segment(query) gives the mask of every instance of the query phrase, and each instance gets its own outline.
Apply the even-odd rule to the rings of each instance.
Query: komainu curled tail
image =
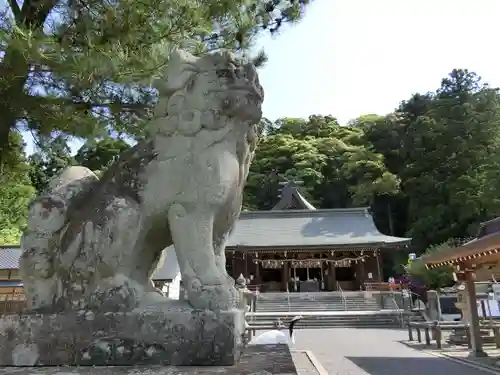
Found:
[[[55,268],[59,259],[60,235],[71,218],[71,214],[77,213],[80,206],[84,204],[84,197],[91,192],[92,188],[98,180],[97,176],[87,168],[75,166],[67,168],[61,174],[50,181],[47,191],[32,201],[29,208],[27,228],[24,232],[20,242],[23,252],[20,261],[20,273],[24,283],[25,292],[28,297],[27,304],[28,309],[38,309],[48,306],[52,306],[58,299],[58,279],[55,274]]]

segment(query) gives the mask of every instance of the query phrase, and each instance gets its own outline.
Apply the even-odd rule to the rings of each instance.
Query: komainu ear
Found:
[[[161,94],[169,96],[186,86],[194,73],[196,72],[196,65],[199,58],[194,56],[188,52],[179,49],[175,49],[170,53],[164,73],[161,78],[154,81],[153,85]]]

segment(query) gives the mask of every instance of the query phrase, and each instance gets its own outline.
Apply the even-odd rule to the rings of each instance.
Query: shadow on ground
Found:
[[[438,374],[441,367],[442,369],[443,359],[437,358],[429,358],[387,357],[345,357],[347,359],[370,375],[420,375]],[[475,374],[471,372],[471,375]]]

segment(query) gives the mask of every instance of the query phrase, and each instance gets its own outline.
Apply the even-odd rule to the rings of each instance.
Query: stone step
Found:
[[[284,304],[303,305],[342,305],[345,303],[342,301],[337,302],[327,301],[306,302],[300,301],[301,302],[295,301],[289,301],[291,302],[285,301],[265,302],[257,301],[257,304],[261,306],[284,305]],[[378,305],[378,302],[374,301],[357,302],[353,301],[346,301],[345,304],[356,305]]]
[[[337,302],[326,301],[316,302],[308,302],[310,303],[291,301],[290,302],[284,301],[275,302],[269,303],[271,302],[265,302],[265,303],[257,301],[257,305],[263,306],[284,305],[290,304],[291,305],[306,305],[304,306],[311,305],[342,305],[346,304],[353,305],[378,305],[378,303],[369,301],[365,302],[353,302],[355,301]]]
[[[303,312],[296,312],[296,314],[302,314],[303,318],[299,323],[306,321],[312,320],[331,319],[373,319],[391,317],[397,316],[399,318],[400,314],[396,312],[390,313],[385,313],[377,312],[373,313],[367,312],[361,312],[357,313],[352,311],[343,313],[339,312],[331,314],[324,314],[318,315],[311,312]],[[288,314],[288,312],[277,312],[275,313],[269,312],[264,315],[249,315],[245,318],[248,320],[271,321],[278,319],[283,321],[287,321],[291,319],[294,315],[293,313]]]
[[[259,299],[258,297],[257,301],[261,303],[285,302],[287,302],[308,303],[328,302],[332,302],[337,303],[342,302],[345,300],[340,298],[336,299],[329,298],[327,299],[302,299],[304,298],[296,299]],[[375,299],[370,299],[360,298],[358,299],[346,298],[345,301],[362,303],[369,302],[377,302],[377,300]]]
[[[326,292],[291,292],[290,293],[284,292],[261,292],[260,295],[263,298],[280,298],[288,296],[291,298],[317,298],[340,297],[360,297],[373,296],[373,294],[360,291],[355,291],[333,292]]]
[[[347,311],[345,310],[352,311],[374,311],[379,310],[378,307],[371,307],[369,306],[361,308],[362,307],[351,307],[347,306],[347,307],[342,306],[336,307],[326,307],[318,308],[309,306],[305,307],[296,308],[284,306],[282,307],[278,307],[266,309],[262,308],[257,308],[256,311],[261,312],[269,312],[304,311]]]
[[[371,303],[378,304],[378,300],[359,300],[361,301],[353,300],[337,300],[339,301],[331,300],[312,301],[296,300],[289,300],[291,301],[285,300],[265,301],[257,300],[257,303],[262,304],[266,304],[287,303],[310,304],[325,303],[332,303],[337,304],[346,302],[347,303],[353,303],[360,304]]]
[[[306,316],[296,325],[299,328],[354,327],[366,328],[375,327],[379,328],[384,327],[401,327],[400,316],[398,315],[377,314],[363,315],[362,312],[371,311],[380,311],[379,299],[355,293],[343,296],[337,293],[329,293],[285,294],[281,293],[271,294],[265,293],[260,295],[257,301],[256,312],[266,312],[273,315],[267,316],[259,316],[248,318],[249,324],[265,327],[273,326],[278,319],[285,323],[289,318],[280,318],[278,314],[274,316],[274,312],[278,313],[286,312],[318,312],[322,311],[341,312],[345,311],[351,313],[346,315],[314,316]],[[359,316],[354,312],[360,311]],[[384,308],[391,308],[392,305]]]
[[[363,328],[367,329],[374,328],[380,329],[381,328],[389,328],[393,329],[397,328],[401,328],[401,324],[397,321],[375,322],[359,322],[354,321],[350,322],[325,322],[321,324],[315,325],[311,325],[305,326],[298,329],[316,329],[339,328]],[[263,332],[269,329],[264,329],[260,330],[256,330],[258,335],[258,332]]]
[[[292,302],[301,303],[322,303],[320,302],[326,303],[330,302],[335,303],[339,303],[344,302],[344,299],[333,299],[329,298],[329,299],[289,299],[291,300],[285,299],[275,299],[271,300],[263,299],[257,299],[258,302],[263,303],[284,302],[288,302],[288,301]],[[360,303],[371,302],[377,302],[377,300],[375,299],[365,299],[362,298],[358,299],[345,299],[345,301],[352,302]]]
[[[342,327],[363,327],[367,328],[372,327],[401,327],[401,323],[398,316],[386,316],[381,315],[379,316],[352,316],[320,317],[322,318],[314,317],[303,317],[305,318],[296,324],[297,329],[306,328],[319,328]],[[255,319],[256,317],[253,318],[256,320],[248,320],[248,324],[252,326],[257,326],[268,327],[273,325],[277,319],[271,320],[269,316],[264,319]],[[285,323],[286,325],[286,320],[281,320]]]
[[[274,296],[272,297],[259,295],[258,299],[264,301],[289,300],[287,299],[294,300],[312,301],[331,300],[341,300],[345,299],[352,300],[356,300],[375,299],[374,297],[354,296],[348,296],[344,297],[336,296],[327,296],[321,297],[313,296],[315,297],[305,296],[295,296],[297,297],[291,296],[289,297],[285,294],[281,296]]]
[[[393,318],[389,317],[389,318],[372,319],[368,320],[344,319],[334,319],[314,320],[301,322],[301,324],[296,326],[301,328],[306,328],[311,326],[315,326],[334,325],[339,326],[356,323],[377,324],[393,323],[396,322],[400,325],[400,321],[395,317]],[[249,326],[260,326],[267,327],[274,326],[274,321],[249,321]]]
[[[320,311],[325,310],[329,311],[334,310],[344,310],[365,311],[369,310],[372,311],[380,309],[378,305],[352,305],[346,304],[348,305],[281,305],[265,306],[257,305],[257,311],[284,311],[282,310],[291,311]]]

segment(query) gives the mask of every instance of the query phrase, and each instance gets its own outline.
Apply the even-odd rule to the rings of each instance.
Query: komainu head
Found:
[[[163,101],[158,104],[155,115],[157,119],[164,118],[169,123],[157,124],[158,130],[166,135],[172,134],[176,130],[186,136],[193,135],[203,128],[214,130],[221,128],[228,118],[247,125],[254,124],[259,121],[262,115],[261,107],[264,94],[255,67],[250,63],[245,63],[228,52],[223,52],[196,57],[184,51],[178,50],[171,54],[164,78],[155,84]]]

